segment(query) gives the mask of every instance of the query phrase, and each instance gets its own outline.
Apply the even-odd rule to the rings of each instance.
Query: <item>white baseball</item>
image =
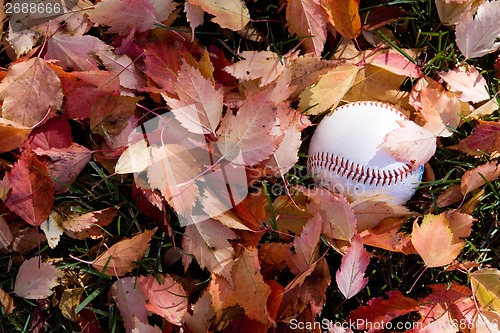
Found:
[[[423,167],[413,170],[410,162],[406,163],[398,161],[385,150],[378,148],[387,134],[393,130],[402,127],[397,121],[411,121],[392,105],[374,101],[362,101],[344,105],[336,109],[333,114],[324,118],[317,127],[310,143],[308,157],[308,168],[314,179],[318,184],[346,196],[351,201],[367,198],[373,198],[377,196],[382,200],[391,202],[395,204],[404,204],[414,195],[415,189],[420,183],[423,172]]]

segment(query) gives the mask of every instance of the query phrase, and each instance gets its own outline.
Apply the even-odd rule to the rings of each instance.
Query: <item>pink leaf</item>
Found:
[[[49,263],[41,262],[41,257],[37,256],[23,262],[18,271],[14,287],[14,293],[21,297],[29,299],[43,299],[49,297],[52,293],[52,288],[56,286],[60,273],[58,269]]]
[[[240,0],[221,1],[219,0],[187,0],[192,5],[200,6],[205,12],[215,16],[212,20],[213,22],[218,24],[223,28],[232,29],[230,30],[238,31],[244,28],[250,20],[250,15],[247,7],[244,1]]]
[[[194,34],[195,28],[204,23],[204,12],[202,8],[198,6],[190,4],[189,2],[185,2],[184,7],[184,11],[186,14],[186,18],[190,25],[192,33],[192,40],[194,40]]]
[[[344,256],[340,267],[336,274],[337,285],[344,296],[349,299],[355,295],[365,287],[368,282],[368,278],[364,278],[364,274],[369,262],[368,252],[364,248],[360,235],[355,235],[352,240],[351,245],[348,251]]]
[[[450,71],[437,73],[450,87],[450,91],[461,92],[459,99],[463,101],[477,103],[490,98],[488,91],[487,83],[484,78],[474,66],[470,65],[471,66],[462,66]]]
[[[146,324],[148,320],[148,311],[145,306],[146,306],[147,299],[146,295],[141,287],[137,282],[136,277],[125,277],[116,281],[111,287],[111,295],[117,306],[123,319],[125,328],[127,332],[131,332],[135,326],[134,317]]]
[[[385,53],[379,52],[372,58],[367,59],[367,62],[378,67],[385,69],[393,73],[400,75],[407,76],[413,78],[420,78],[423,74],[421,70],[417,65],[410,61],[399,53],[394,53],[390,52]]]
[[[181,325],[187,312],[188,304],[186,293],[181,284],[177,283],[170,275],[166,274],[158,277],[162,281],[159,284],[157,277],[150,276],[146,277],[141,277],[137,279],[138,284],[142,287],[147,297],[148,301],[146,308],[156,314],[164,318],[171,323],[175,325]]]
[[[300,36],[308,36],[302,40],[306,52],[311,52],[320,57],[323,50],[327,35],[326,24],[326,17],[324,10],[320,4],[320,0],[288,0],[286,12],[286,16],[288,24],[288,28],[291,33]]]
[[[425,88],[420,91],[418,96],[420,100],[420,111],[426,122],[426,123],[423,127],[437,136],[448,137],[452,135],[452,130],[456,128],[460,121],[460,104],[456,97],[450,97],[445,93],[432,88]]]

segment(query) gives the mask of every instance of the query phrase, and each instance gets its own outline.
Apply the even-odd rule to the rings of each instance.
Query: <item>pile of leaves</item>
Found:
[[[14,12],[2,0],[0,16],[7,17],[1,56],[6,68],[0,72],[0,164],[0,251],[3,269],[0,292],[1,326],[36,332],[76,329],[83,332],[284,332],[288,331],[381,332],[399,322],[408,332],[497,332],[500,319],[500,277],[498,253],[483,256],[474,251],[474,230],[487,230],[494,236],[500,203],[498,154],[500,143],[497,100],[490,69],[479,66],[498,49],[500,1],[444,0],[429,1],[447,31],[455,34],[457,50],[449,67],[433,68],[428,56],[442,51],[401,46],[396,28],[411,14],[391,4],[360,7],[356,0],[218,1],[90,0],[36,1],[38,11]],[[381,198],[351,202],[341,195],[314,186],[305,168],[308,140],[319,120],[342,102],[378,100],[394,104],[412,120],[407,129],[390,133],[381,148],[417,167],[426,166],[425,180],[417,194],[406,206],[391,205]],[[398,269],[400,262],[411,262],[412,273],[392,274],[393,281],[381,281],[380,264]],[[65,11],[48,14],[47,4]],[[452,168],[445,161],[455,158]]]

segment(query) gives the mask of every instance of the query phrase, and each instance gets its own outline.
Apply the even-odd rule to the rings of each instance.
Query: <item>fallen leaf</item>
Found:
[[[13,241],[14,240],[14,236],[11,231],[7,222],[1,215],[0,218],[0,244],[4,249],[8,249],[10,245]]]
[[[41,262],[41,257],[37,256],[23,262],[19,268],[16,278],[14,288],[14,292],[17,296],[29,299],[43,299],[52,295],[52,288],[58,284],[58,279],[60,276],[60,272],[56,267],[49,263]]]
[[[250,15],[247,7],[244,1],[238,0],[224,0],[226,1],[218,0],[187,0],[192,5],[200,6],[205,12],[215,16],[212,20],[213,22],[218,24],[223,28],[232,29],[230,30],[238,31],[244,28],[250,20]]]
[[[269,157],[277,149],[277,143],[275,138],[269,135],[273,126],[276,115],[276,111],[270,101],[264,96],[258,94],[250,96],[246,99],[235,116],[231,113],[227,113],[222,120],[219,128],[217,134],[221,139],[217,144],[224,158],[234,164],[251,166]]]
[[[184,11],[186,14],[186,18],[190,25],[191,31],[192,41],[194,40],[195,28],[203,24],[204,20],[204,12],[202,8],[198,6],[190,4],[189,2],[185,2],[184,5]]]
[[[76,288],[65,289],[62,293],[61,298],[58,306],[62,313],[64,317],[72,321],[77,322],[79,314],[76,311],[77,307],[80,305],[82,296],[84,291],[84,287],[80,287]]]
[[[135,325],[136,327],[134,318],[144,323],[148,323],[148,311],[145,307],[147,303],[147,297],[145,293],[135,277],[125,277],[114,282],[110,289],[110,293],[120,312],[120,314],[123,319],[124,325],[127,332],[131,332]]]
[[[413,214],[406,207],[401,205],[394,205],[385,201],[376,201],[371,199],[369,200],[363,200],[352,202],[352,208],[354,212],[357,223],[356,227],[358,232],[359,233],[367,229],[376,227],[384,218],[409,216]]]
[[[43,124],[34,128],[30,134],[29,141],[31,149],[35,151],[38,147],[43,150],[48,150],[52,148],[68,148],[72,143],[71,127],[65,117],[53,117]]]
[[[420,227],[415,220],[411,237],[412,244],[424,261],[427,267],[438,267],[446,265],[450,263],[458,256],[465,244],[463,241],[457,241],[454,236],[444,213],[437,215],[428,214],[424,217]]]
[[[57,60],[57,64],[65,70],[86,71],[99,70],[98,58],[96,56],[96,51],[111,48],[105,42],[93,36],[88,35],[80,36],[61,35],[52,36],[47,42],[47,52],[44,58]]]
[[[232,278],[235,286],[234,289],[225,278],[212,274],[212,278],[209,285],[209,291],[212,297],[212,303],[216,314],[221,314],[223,310],[230,307],[239,305],[244,309],[246,316],[259,322],[270,325],[272,323],[267,306],[267,299],[271,293],[271,289],[264,281],[260,271],[257,248],[253,247],[244,249],[240,257],[236,259],[236,262],[231,272]]]
[[[40,58],[33,58],[26,61],[14,64],[9,70],[6,77],[0,82],[0,99],[3,100],[2,111],[2,117],[17,123],[23,126],[32,127],[39,123],[51,110],[57,110],[62,106],[63,98],[63,92],[61,86],[61,82],[57,75],[47,63]]]
[[[377,52],[374,56],[367,59],[366,62],[377,67],[382,68],[395,74],[412,78],[412,79],[419,78],[423,75],[421,68],[411,61],[395,50],[390,49],[383,52]],[[389,8],[384,8],[385,11]]]
[[[436,136],[445,137],[451,136],[458,125],[460,121],[460,105],[458,100],[454,96],[450,97],[446,94],[431,88],[425,88],[420,91],[418,96],[420,100],[419,111],[427,123],[422,127]]]
[[[459,49],[466,58],[477,58],[496,51],[500,46],[500,42],[495,41],[500,35],[500,27],[495,24],[500,16],[500,7],[496,1],[485,1],[480,4],[474,16],[471,7],[467,7],[456,26],[456,42]]]
[[[122,276],[131,271],[135,268],[134,260],[136,261],[143,257],[149,245],[151,239],[156,230],[156,228],[152,230],[147,230],[131,238],[121,240],[106,250],[93,261],[92,265],[96,270],[112,276]]]
[[[448,148],[459,150],[469,155],[479,157],[483,156],[484,153],[498,155],[500,151],[500,123],[496,121],[482,121],[480,120],[478,125],[474,129],[473,134],[464,139],[457,144],[449,147]]]
[[[490,99],[490,100],[474,110],[474,111],[465,117],[467,119],[478,119],[481,117],[485,116],[490,115],[494,112],[499,109],[499,105],[496,97],[494,97]]]
[[[15,308],[14,301],[13,297],[4,292],[1,288],[0,290],[0,304],[2,305],[4,313],[7,315],[11,314],[14,310]]]
[[[493,268],[483,268],[476,271],[471,274],[471,284],[474,294],[478,300],[481,306],[486,309],[490,307],[496,311],[500,311],[500,270]]]
[[[196,302],[191,307],[191,313],[188,312],[185,317],[185,323],[190,331],[195,332],[206,332],[209,330],[213,317],[215,317],[215,313],[212,304],[211,297],[209,292],[206,288]]]
[[[123,54],[118,54],[110,50],[99,50],[95,52],[105,67],[105,68],[115,75],[118,76],[121,86],[130,89],[143,89],[143,87],[147,85],[143,74],[135,65],[135,61],[128,56]]]
[[[321,0],[321,4],[327,13],[330,23],[334,26],[336,31],[344,38],[349,39],[356,39],[361,33],[361,21],[359,13],[359,8],[360,0]]]
[[[462,15],[467,8],[472,7],[473,13],[477,8],[480,2],[480,1],[469,0],[461,1],[436,0],[435,3],[438,14],[440,19],[443,24],[452,26],[456,25],[459,21]]]
[[[386,149],[396,160],[404,162],[411,162],[413,168],[417,168],[427,163],[434,154],[436,149],[436,136],[430,131],[416,124],[412,121],[398,121],[401,127],[390,132],[386,135],[383,142],[378,147],[382,149]]]
[[[230,229],[216,220],[210,219],[201,222],[190,224],[186,227],[182,241],[182,247],[184,252],[194,255],[201,268],[207,268],[209,272],[224,276],[232,284],[231,271],[235,263],[234,258],[234,250],[229,240],[237,238],[236,234]],[[187,269],[191,261],[191,257],[184,255],[182,259],[185,269]]]
[[[20,146],[28,137],[32,129],[31,127],[27,127],[3,118],[0,118],[0,153],[6,152],[16,148]]]
[[[353,323],[353,322],[360,323],[356,328],[360,330],[368,330],[369,333],[375,332],[375,327],[384,327],[384,323],[388,323],[395,318],[419,310],[420,306],[418,302],[411,298],[403,296],[401,292],[397,291],[390,291],[386,293],[388,300],[381,297],[374,298],[368,301],[366,305],[362,305],[350,313],[346,321]]]
[[[177,98],[171,98],[164,94],[163,96],[176,118],[185,128],[193,133],[200,134],[209,134],[214,133],[219,124],[222,116],[223,100],[223,93],[216,89],[212,81],[204,77],[201,72],[183,61],[177,76],[177,83],[175,91],[177,92]]]
[[[134,317],[134,326],[135,326],[131,331],[131,333],[162,333],[163,331],[157,326],[156,325],[152,326],[141,321],[138,318]]]
[[[157,275],[157,277],[150,276],[146,277],[139,277],[137,282],[143,290],[147,298],[146,309],[162,317],[171,323],[179,326],[182,324],[187,313],[188,305],[187,295],[182,285],[176,282],[170,275],[167,274],[163,275]]]
[[[286,55],[281,57],[273,51],[244,51],[239,54],[239,56],[244,59],[224,68],[224,71],[243,81],[247,81],[256,79],[260,79],[259,87],[262,87],[274,81],[285,69],[293,59],[293,56]]]
[[[54,200],[54,187],[52,179],[47,174],[47,168],[45,164],[39,161],[34,153],[26,148],[21,155],[19,159],[14,165],[13,169],[8,174],[8,178],[11,184],[17,184],[12,189],[8,197],[5,201],[7,208],[15,213],[28,223],[34,226],[37,226],[47,219],[53,206]]]
[[[303,91],[300,96],[299,110],[308,114],[316,115],[328,110],[334,109],[339,103],[350,88],[351,88],[358,73],[359,69],[358,67],[349,63],[344,63],[332,69],[328,72],[320,77],[319,81]]]
[[[52,213],[40,226],[40,228],[44,233],[47,239],[48,244],[50,248],[55,248],[58,244],[60,240],[60,236],[64,233],[64,230],[58,222],[57,220],[52,218]]]
[[[451,92],[452,91],[461,93],[458,98],[463,101],[468,102],[477,103],[489,99],[488,89],[486,80],[484,78],[474,66],[470,65],[471,66],[462,66],[450,71],[437,73],[450,87]]]
[[[309,270],[316,262],[320,258],[319,249],[319,244],[321,231],[323,222],[320,215],[316,214],[305,225],[300,235],[294,237],[293,245],[295,252],[290,255],[287,259],[291,272],[295,275],[298,276]]]
[[[466,171],[462,177],[461,184],[461,191],[464,196],[474,190],[482,186],[488,182],[492,182],[496,180],[500,175],[500,166],[498,161],[494,160],[491,161]]]
[[[286,17],[288,25],[288,28],[291,34],[296,34],[299,38],[303,38],[302,42],[307,53],[312,52],[316,57],[320,57],[326,41],[327,35],[326,23],[324,10],[320,4],[320,0],[287,0]]]
[[[90,108],[90,128],[92,133],[97,133],[104,136],[109,136],[113,137],[121,133],[125,129],[128,124],[128,120],[133,116],[136,109],[136,105],[142,98],[126,96],[122,96],[104,95],[95,101]]]
[[[363,277],[369,262],[369,253],[364,249],[362,240],[359,235],[355,235],[352,240],[349,248],[346,254],[343,256],[340,268],[336,271],[336,281],[339,289],[346,299],[350,299],[364,288],[368,282],[368,278]]]

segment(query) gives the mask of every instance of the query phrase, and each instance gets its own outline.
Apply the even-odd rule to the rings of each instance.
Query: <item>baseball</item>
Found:
[[[423,167],[413,170],[410,162],[406,163],[398,161],[386,151],[378,148],[388,133],[402,126],[397,121],[411,121],[394,107],[385,103],[373,101],[361,101],[344,105],[336,109],[333,113],[322,120],[313,134],[309,148],[308,159],[308,170],[317,184],[344,195],[352,202],[359,199],[372,198],[390,202],[396,204],[404,204],[412,197],[421,180],[423,172]]]

